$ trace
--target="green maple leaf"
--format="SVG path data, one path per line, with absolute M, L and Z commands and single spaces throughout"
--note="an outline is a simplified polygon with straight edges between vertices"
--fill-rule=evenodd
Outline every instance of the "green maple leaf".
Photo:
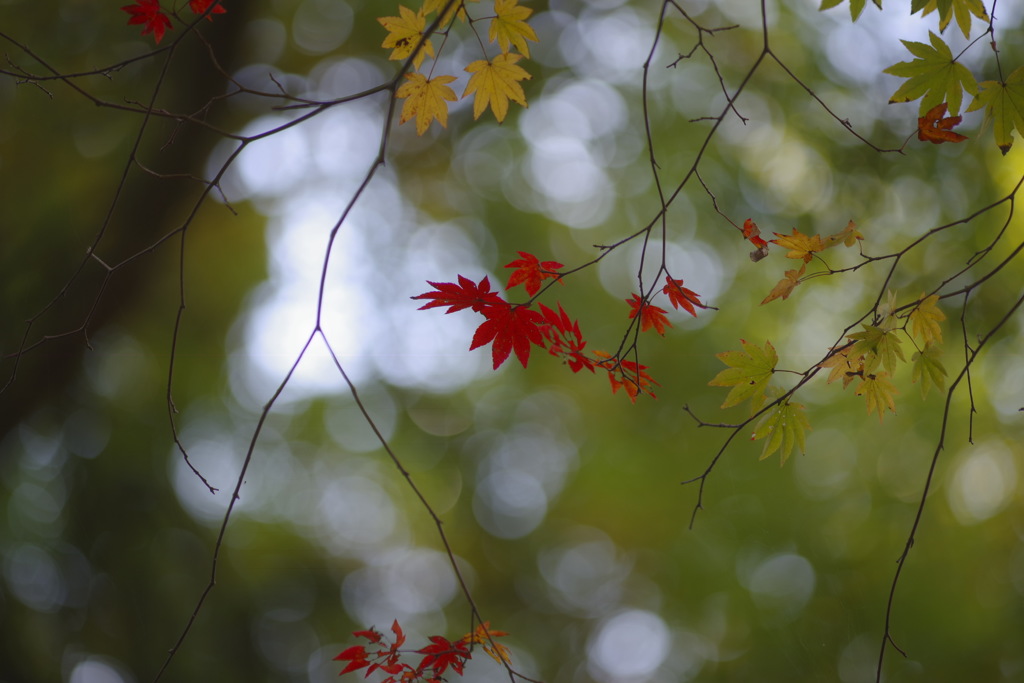
M 731 386 L 732 388 L 721 407 L 725 408 L 737 405 L 749 398 L 752 404 L 752 412 L 757 410 L 765 401 L 765 391 L 778 360 L 778 356 L 773 346 L 767 339 L 763 349 L 754 344 L 741 339 L 744 351 L 731 351 L 715 354 L 718 359 L 730 367 L 719 372 L 708 384 L 712 386 Z
M 939 36 L 929 31 L 931 45 L 905 40 L 901 41 L 917 59 L 909 62 L 901 62 L 884 69 L 884 73 L 907 79 L 890 98 L 890 103 L 903 103 L 922 98 L 919 117 L 937 105 L 947 102 L 950 116 L 958 116 L 964 91 L 977 96 L 978 84 L 968 69 L 954 59 L 950 49 Z
M 805 452 L 805 432 L 811 429 L 804 411 L 804 406 L 786 401 L 773 407 L 759 420 L 752 435 L 751 440 L 766 439 L 760 458 L 765 459 L 777 450 L 780 450 L 780 466 L 786 462 L 795 445 L 799 446 L 801 453 Z
M 852 20 L 856 21 L 866 5 L 866 0 L 850 0 L 850 11 Z M 819 11 L 832 8 L 841 4 L 845 0 L 822 0 Z M 873 0 L 873 2 L 880 10 L 882 7 L 882 0 Z
M 864 355 L 864 374 L 870 374 L 881 364 L 890 375 L 894 372 L 897 360 L 901 361 L 905 360 L 897 330 L 864 325 L 865 331 L 848 335 L 848 339 L 856 341 L 848 353 L 852 357 Z
M 945 377 L 947 373 L 940 359 L 942 353 L 941 348 L 936 344 L 928 342 L 923 351 L 914 353 L 911 381 L 916 383 L 920 380 L 922 398 L 926 397 L 928 392 L 932 385 L 940 392 L 945 391 Z
M 971 112 L 985 107 L 985 122 L 993 121 L 996 143 L 1004 155 L 1009 151 L 1013 143 L 1012 133 L 1015 127 L 1019 133 L 1024 134 L 1024 67 L 1018 67 L 1004 82 L 990 81 L 982 81 L 973 101 L 966 111 Z
M 893 396 L 898 392 L 889 380 L 888 373 L 883 372 L 876 375 L 866 375 L 855 391 L 855 395 L 865 395 L 868 413 L 877 412 L 881 423 L 886 407 L 895 414 L 895 404 Z
M 933 11 L 938 10 L 940 19 L 940 33 L 944 31 L 954 16 L 965 38 L 969 38 L 972 20 L 972 14 L 983 21 L 989 21 L 989 17 L 981 0 L 912 0 L 911 15 L 923 9 L 922 17 L 927 15 Z

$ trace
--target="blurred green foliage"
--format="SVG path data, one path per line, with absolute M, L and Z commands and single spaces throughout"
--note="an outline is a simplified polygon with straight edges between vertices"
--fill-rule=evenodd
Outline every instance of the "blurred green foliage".
M 889 588 L 941 433 L 942 397 L 922 399 L 903 369 L 897 413 L 880 422 L 849 389 L 817 379 L 799 393 L 811 423 L 806 450 L 780 468 L 744 437 L 735 439 L 707 479 L 692 528 L 697 482 L 729 432 L 697 425 L 683 406 L 711 424 L 742 421 L 745 408 L 718 409 L 727 392 L 706 384 L 723 367 L 714 353 L 771 339 L 783 368 L 801 371 L 816 364 L 878 296 L 891 262 L 802 283 L 788 300 L 757 305 L 791 263 L 776 252 L 760 263 L 693 179 L 666 213 L 669 268 L 718 310 L 673 314 L 666 337 L 641 336 L 639 356 L 662 386 L 633 405 L 600 375 L 572 374 L 536 348 L 527 371 L 511 363 L 491 373 L 488 349 L 468 352 L 473 313 L 417 312 L 411 297 L 459 274 L 503 284 L 518 250 L 577 267 L 652 219 L 659 205 L 646 150 L 640 72 L 658 22 L 656 4 L 601 0 L 530 1 L 540 42 L 531 48 L 529 106 L 499 126 L 454 107 L 447 130 L 393 130 L 386 164 L 341 230 L 327 275 L 324 331 L 377 425 L 441 521 L 479 610 L 508 637 L 518 671 L 546 681 L 874 680 Z M 251 147 L 179 233 L 231 145 L 203 126 L 152 120 L 136 156 L 161 179 L 126 164 L 143 122 L 138 113 L 97 106 L 60 80 L 29 84 L 11 73 L 76 73 L 142 55 L 152 48 L 113 6 L 9 0 L 0 4 L 7 64 L 0 82 L 0 169 L 5 183 L 0 281 L 4 394 L 0 394 L 1 680 L 144 681 L 156 676 L 208 583 L 218 528 L 261 413 L 312 329 L 327 236 L 375 155 L 385 102 L 380 95 L 337 107 Z M 328 681 L 353 630 L 401 621 L 414 644 L 437 632 L 454 639 L 470 629 L 470 617 L 431 518 L 382 449 L 314 335 L 312 349 L 266 419 L 217 565 L 217 582 L 164 680 Z M 886 653 L 887 681 L 1024 681 L 1024 518 L 1019 321 L 1000 332 L 954 398 L 931 497 L 895 596 L 892 635 L 908 656 Z M 774 61 L 761 64 L 704 152 L 699 175 L 726 216 L 756 219 L 764 232 L 834 233 L 853 218 L 865 235 L 864 252 L 878 257 L 1006 196 L 1021 174 L 1020 149 L 1003 158 L 970 114 L 963 146 L 908 144 L 905 154 L 878 154 L 857 140 Z M 363 0 L 268 0 L 234 4 L 201 30 L 224 70 L 249 87 L 325 100 L 359 92 L 392 77 L 377 18 L 397 7 Z M 884 105 L 896 84 L 880 70 L 904 57 L 898 37 L 919 40 L 938 19 L 906 21 L 904 8 L 868 9 L 857 24 L 804 3 L 768 3 L 770 44 L 787 67 L 858 133 L 887 149 L 915 131 L 916 105 Z M 659 170 L 669 192 L 682 179 L 725 103 L 718 74 L 732 93 L 762 50 L 757 2 L 679 3 L 707 32 L 671 13 L 649 73 L 649 119 Z M 283 99 L 242 95 L 203 105 L 230 90 L 194 36 L 178 45 L 155 106 L 193 114 L 229 132 L 267 130 L 307 110 L 280 110 Z M 642 254 L 632 242 L 541 295 L 578 318 L 591 348 L 613 351 L 622 340 Z M 908 302 L 955 274 L 1006 225 L 991 261 L 1010 258 L 1021 243 L 1021 222 L 1005 206 L 938 235 L 905 257 L 889 287 Z M 1021 265 L 1013 259 L 971 298 L 963 335 L 954 301 L 944 302 L 947 367 L 958 373 L 964 350 L 1000 318 L 1021 290 Z M 109 103 L 148 102 L 163 62 L 159 55 L 74 84 Z M 1002 6 L 997 33 L 1004 66 L 1024 60 L 1019 12 Z M 170 426 L 168 378 L 172 373 L 176 431 L 195 466 L 220 490 L 213 496 L 185 465 Z M 508 675 L 479 655 L 466 678 L 495 681 Z M 473 40 L 452 35 L 448 54 L 471 54 Z M 853 250 L 827 255 L 834 269 L 855 263 Z M 685 57 L 699 37 L 715 57 Z M 647 247 L 646 285 L 662 244 Z

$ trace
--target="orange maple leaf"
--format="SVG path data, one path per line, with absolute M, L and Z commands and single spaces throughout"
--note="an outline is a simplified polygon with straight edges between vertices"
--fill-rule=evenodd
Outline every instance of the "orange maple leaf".
M 664 335 L 664 328 L 672 326 L 665 315 L 666 311 L 661 308 L 647 303 L 636 294 L 632 294 L 632 299 L 625 300 L 633 309 L 629 315 L 630 319 L 635 318 L 639 312 L 641 319 L 641 331 L 647 331 L 653 327 L 660 335 Z
M 947 111 L 947 103 L 941 103 L 928 111 L 925 116 L 918 119 L 918 139 L 922 141 L 928 141 L 934 144 L 940 144 L 944 142 L 961 142 L 969 138 L 951 130 L 962 122 L 962 116 L 947 117 L 943 118 Z

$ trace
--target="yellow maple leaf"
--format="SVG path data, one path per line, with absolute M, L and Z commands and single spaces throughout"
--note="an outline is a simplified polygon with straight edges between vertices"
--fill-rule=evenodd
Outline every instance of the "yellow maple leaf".
M 424 15 L 429 15 L 435 11 L 439 11 L 448 5 L 448 10 L 441 20 L 439 25 L 443 27 L 448 25 L 456 14 L 463 21 L 467 21 L 467 16 L 465 8 L 465 2 L 479 2 L 479 0 L 456 0 L 449 5 L 449 0 L 425 0 L 423 8 Z
M 496 56 L 492 61 L 477 60 L 465 67 L 465 71 L 472 74 L 462 98 L 474 93 L 474 120 L 489 106 L 500 124 L 507 116 L 510 99 L 524 107 L 528 106 L 523 89 L 517 81 L 531 79 L 530 74 L 516 64 L 524 55 L 507 53 Z
M 856 225 L 854 221 L 850 220 L 845 228 L 839 232 L 827 237 L 822 240 L 823 247 L 827 249 L 841 242 L 847 247 L 852 247 L 859 240 L 863 240 L 864 236 L 856 229 Z
M 942 332 L 939 323 L 947 318 L 937 306 L 940 297 L 934 294 L 925 298 L 922 293 L 918 306 L 910 314 L 909 318 L 914 336 L 919 338 L 926 344 L 931 343 L 942 344 Z
M 894 395 L 899 393 L 889 380 L 889 374 L 884 371 L 875 375 L 866 375 L 855 391 L 855 395 L 864 395 L 866 400 L 868 413 L 878 412 L 880 423 L 887 407 L 891 412 L 896 413 Z
M 787 258 L 796 259 L 801 259 L 806 263 L 810 262 L 813 257 L 813 253 L 822 251 L 825 248 L 819 235 L 809 237 L 800 232 L 794 227 L 791 235 L 787 235 L 775 233 L 778 239 L 769 241 L 790 250 L 786 255 Z
M 437 119 L 445 128 L 447 124 L 448 108 L 446 101 L 457 101 L 456 93 L 446 84 L 456 80 L 454 76 L 442 75 L 429 80 L 421 73 L 413 73 L 404 75 L 409 81 L 401 86 L 396 93 L 396 98 L 406 98 L 400 118 L 400 123 L 405 123 L 415 115 L 417 134 L 422 135 L 429 127 L 433 119 Z
M 393 48 L 388 60 L 403 60 L 409 57 L 419 44 L 426 26 L 424 11 L 414 12 L 406 7 L 399 5 L 400 17 L 378 17 L 378 21 L 389 33 L 381 45 L 385 48 Z M 413 64 L 418 69 L 426 55 L 435 56 L 431 41 L 425 40 L 422 49 L 417 51 Z
M 494 5 L 495 17 L 491 22 L 489 29 L 489 41 L 497 40 L 502 53 L 508 53 L 512 45 L 525 56 L 529 58 L 529 51 L 526 40 L 537 42 L 538 38 L 534 30 L 525 20 L 532 14 L 533 10 L 519 5 L 517 0 L 495 0 Z
M 806 267 L 806 263 L 798 270 L 789 270 L 785 271 L 785 277 L 779 281 L 766 298 L 759 305 L 763 305 L 778 298 L 786 299 L 800 282 L 800 277 L 804 274 Z
M 827 380 L 829 384 L 838 379 L 842 378 L 844 390 L 855 377 L 863 375 L 864 364 L 862 355 L 850 356 L 851 346 L 847 346 L 833 352 L 826 360 L 819 364 L 819 367 L 826 369 L 831 368 L 831 372 Z

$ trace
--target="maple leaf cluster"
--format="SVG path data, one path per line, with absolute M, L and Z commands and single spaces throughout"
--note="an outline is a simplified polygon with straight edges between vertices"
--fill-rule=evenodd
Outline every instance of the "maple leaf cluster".
M 469 350 L 491 345 L 493 369 L 498 369 L 513 353 L 525 369 L 534 346 L 546 349 L 550 354 L 561 359 L 574 374 L 585 369 L 593 373 L 599 368 L 607 371 L 613 394 L 623 389 L 633 403 L 641 392 L 655 397 L 651 388 L 659 384 L 646 372 L 647 366 L 600 351 L 588 353 L 578 320 L 571 319 L 559 302 L 557 311 L 540 302 L 535 310 L 531 303 L 512 304 L 491 288 L 491 283 L 486 275 L 478 282 L 459 274 L 456 282 L 427 282 L 435 289 L 411 298 L 427 301 L 419 310 L 447 307 L 445 314 L 470 309 L 486 318 L 476 329 Z M 504 267 L 514 269 L 507 282 L 506 289 L 522 285 L 530 297 L 536 297 L 547 278 L 562 282 L 559 271 L 564 265 L 555 261 L 542 261 L 532 253 L 519 251 L 520 258 L 509 263 Z M 634 293 L 627 302 L 630 306 L 629 320 L 639 316 L 641 331 L 654 330 L 663 335 L 666 327 L 672 327 L 664 310 Z M 696 316 L 696 307 L 706 308 L 696 292 L 684 287 L 684 281 L 667 276 L 662 292 L 667 296 L 672 306 Z
M 467 634 L 460 639 L 451 641 L 441 636 L 431 636 L 429 645 L 414 651 L 405 651 L 400 649 L 406 640 L 405 633 L 396 619 L 390 627 L 395 639 L 390 642 L 375 628 L 353 632 L 354 637 L 368 640 L 370 645 L 354 645 L 334 657 L 334 661 L 348 662 L 339 674 L 366 669 L 365 677 L 379 670 L 389 675 L 380 683 L 440 683 L 446 679 L 442 678 L 449 670 L 462 676 L 465 664 L 471 657 L 470 647 L 474 644 L 482 644 L 485 652 L 500 663 L 509 664 L 511 660 L 508 648 L 495 642 L 494 638 L 505 636 L 507 632 L 490 630 L 487 622 L 478 626 L 473 633 Z M 416 666 L 402 660 L 402 654 L 417 653 L 423 657 Z
M 777 299 L 787 299 L 798 285 L 805 279 L 806 265 L 812 261 L 817 254 L 839 244 L 851 247 L 863 240 L 863 236 L 857 229 L 852 219 L 840 232 L 824 237 L 820 235 L 807 236 L 794 227 L 789 235 L 774 232 L 776 238 L 769 242 L 787 249 L 786 258 L 803 261 L 799 269 L 786 270 L 783 277 L 762 301 L 761 306 Z M 767 254 L 768 243 L 759 237 L 760 231 L 751 219 L 746 219 L 743 230 L 746 238 L 759 247 L 759 251 L 751 253 L 751 258 L 757 262 Z
M 442 32 L 450 30 L 456 18 L 467 19 L 465 2 L 447 3 L 443 0 L 425 0 L 417 12 L 400 4 L 399 16 L 379 17 L 378 22 L 389 32 L 380 46 L 391 50 L 389 59 L 402 61 L 410 59 L 414 72 L 405 74 L 406 81 L 396 92 L 396 98 L 405 100 L 400 116 L 400 124 L 415 118 L 417 135 L 423 135 L 434 120 L 447 127 L 449 103 L 472 95 L 474 120 L 490 107 L 499 124 L 507 117 L 510 101 L 526 107 L 527 101 L 520 82 L 531 79 L 530 74 L 517 63 L 529 57 L 529 41 L 539 41 L 536 33 L 527 21 L 533 10 L 518 4 L 520 0 L 495 0 L 493 6 L 495 14 L 489 24 L 488 41 L 497 44 L 500 53 L 491 58 L 478 59 L 465 66 L 464 71 L 471 75 L 461 97 L 448 85 L 457 80 L 455 76 L 444 74 L 431 77 L 419 71 L 425 58 L 437 58 L 428 30 Z M 428 28 L 428 17 L 446 6 L 450 9 L 442 16 L 432 19 Z
M 166 31 L 174 29 L 170 19 L 158 0 L 136 0 L 135 4 L 121 7 L 121 9 L 131 15 L 128 25 L 143 25 L 142 35 L 152 34 L 156 44 L 160 43 Z M 220 4 L 220 0 L 189 0 L 189 6 L 192 12 L 197 15 L 205 14 L 207 19 L 212 21 L 213 15 L 226 13 L 226 9 Z

